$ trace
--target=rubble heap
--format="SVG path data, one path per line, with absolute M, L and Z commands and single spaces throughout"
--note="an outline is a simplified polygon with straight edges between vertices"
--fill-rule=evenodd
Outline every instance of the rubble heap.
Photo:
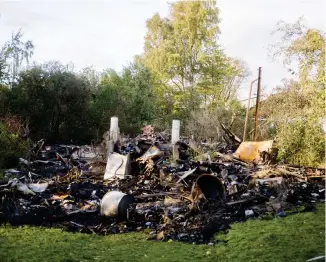
M 170 145 L 170 136 L 165 133 L 155 133 L 151 127 L 144 127 L 142 136 L 121 139 L 113 148 L 113 153 L 101 147 L 89 146 L 82 147 L 62 145 L 46 146 L 44 141 L 39 141 L 34 149 L 31 162 L 20 158 L 20 166 L 16 169 L 9 169 L 6 174 L 8 180 L 0 182 L 0 222 L 15 225 L 27 224 L 32 225 L 58 227 L 69 231 L 102 234 L 121 233 L 150 229 L 150 239 L 165 240 L 171 239 L 193 243 L 209 243 L 215 233 L 228 230 L 232 222 L 241 222 L 253 217 L 274 216 L 285 216 L 289 213 L 311 210 L 317 201 L 325 201 L 325 189 L 324 185 L 325 171 L 321 169 L 297 167 L 288 165 L 262 165 L 258 163 L 247 163 L 235 157 L 230 150 L 234 150 L 234 145 L 202 143 L 198 145 L 189 139 L 182 139 L 174 145 Z

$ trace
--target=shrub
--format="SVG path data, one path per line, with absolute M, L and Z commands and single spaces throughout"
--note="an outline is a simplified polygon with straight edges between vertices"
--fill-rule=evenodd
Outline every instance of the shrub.
M 244 116 L 245 112 L 242 107 L 232 107 L 229 109 L 223 106 L 221 106 L 212 110 L 204 109 L 193 112 L 190 115 L 190 117 L 186 124 L 185 130 L 187 135 L 193 135 L 196 140 L 201 140 L 206 139 L 211 142 L 216 141 L 221 141 L 223 134 L 223 130 L 221 127 L 220 123 L 222 123 L 232 131 L 236 135 L 242 139 L 243 130 L 244 126 Z
M 0 169 L 3 168 L 9 168 L 17 166 L 20 157 L 25 158 L 28 156 L 29 149 L 29 145 L 28 141 L 24 141 L 20 139 L 18 135 L 11 132 L 7 129 L 3 123 L 0 123 Z
M 282 124 L 277 127 L 277 134 L 276 139 L 279 150 L 278 159 L 283 162 L 305 166 L 317 166 L 321 164 L 324 160 L 325 152 L 324 145 L 325 141 L 323 132 L 320 125 L 314 121 L 305 120 L 307 121 L 294 121 L 287 124 Z

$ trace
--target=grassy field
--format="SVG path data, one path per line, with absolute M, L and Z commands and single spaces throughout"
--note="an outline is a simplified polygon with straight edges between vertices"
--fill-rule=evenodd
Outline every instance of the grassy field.
M 0 226 L 0 261 L 123 261 L 266 261 L 303 261 L 316 256 L 325 254 L 324 246 L 325 240 L 325 205 L 319 205 L 317 211 L 292 215 L 287 217 L 269 220 L 253 220 L 240 224 L 234 224 L 228 234 L 217 236 L 221 243 L 213 246 L 203 245 L 193 245 L 174 242 L 153 242 L 145 239 L 149 236 L 144 233 L 130 233 L 122 235 L 99 236 L 64 232 L 58 229 L 50 229 L 31 227 L 16 228 Z

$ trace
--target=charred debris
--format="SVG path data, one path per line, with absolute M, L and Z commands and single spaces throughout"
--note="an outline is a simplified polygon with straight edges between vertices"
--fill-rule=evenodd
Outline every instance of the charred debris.
M 131 138 L 126 137 L 105 142 L 97 146 L 46 145 L 44 140 L 39 141 L 32 150 L 31 160 L 21 159 L 18 168 L 6 171 L 6 181 L 0 181 L 0 222 L 4 224 L 9 223 L 13 225 L 33 225 L 47 227 L 55 227 L 74 232 L 94 233 L 103 235 L 136 231 L 147 229 L 149 233 L 149 239 L 182 241 L 192 243 L 210 243 L 217 232 L 227 232 L 232 223 L 245 221 L 250 218 L 281 217 L 290 213 L 309 211 L 313 209 L 315 203 L 325 199 L 325 171 L 321 169 L 300 167 L 288 165 L 278 165 L 266 164 L 265 158 L 256 158 L 252 161 L 244 161 L 234 154 L 241 141 L 231 133 L 226 139 L 227 143 L 210 144 L 206 143 L 196 143 L 190 139 L 177 137 L 177 142 L 171 145 L 171 135 L 166 132 L 156 134 L 151 126 L 146 126 L 141 135 Z

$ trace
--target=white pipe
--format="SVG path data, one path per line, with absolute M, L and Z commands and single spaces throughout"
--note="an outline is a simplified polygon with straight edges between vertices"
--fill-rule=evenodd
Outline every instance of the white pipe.
M 115 142 L 117 142 L 119 138 L 119 130 L 118 121 L 118 117 L 111 117 L 110 126 L 110 141 L 111 139 Z
M 176 144 L 179 141 L 180 137 L 180 120 L 173 120 L 172 123 L 172 132 L 171 141 L 172 145 Z

